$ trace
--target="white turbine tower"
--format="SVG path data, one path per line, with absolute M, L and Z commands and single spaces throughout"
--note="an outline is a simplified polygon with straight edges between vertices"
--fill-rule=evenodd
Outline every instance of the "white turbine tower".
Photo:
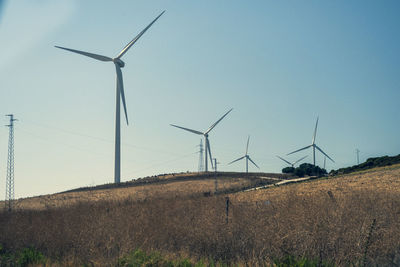
M 295 167 L 293 166 L 307 157 L 308 156 L 305 156 L 301 158 L 293 163 L 290 162 L 283 158 L 279 156 L 277 156 L 278 158 L 290 165 L 292 166 L 290 167 Z
M 228 164 L 228 165 L 233 163 L 237 161 L 239 161 L 245 158 L 246 160 L 246 173 L 248 173 L 248 163 L 249 159 L 258 169 L 260 167 L 252 160 L 248 154 L 249 139 L 250 137 L 249 135 L 248 137 L 246 149 L 245 155 L 229 163 Z
M 317 119 L 314 134 L 312 140 L 312 144 L 305 147 L 292 152 L 286 155 L 289 155 L 303 150 L 307 149 L 311 147 L 313 148 L 313 163 L 315 167 L 315 149 L 319 150 L 322 154 L 323 154 L 329 159 L 333 162 L 335 161 L 329 157 L 324 151 L 315 144 L 316 132 L 317 132 L 318 120 L 319 119 L 317 116 Z
M 185 130 L 195 134 L 202 135 L 204 136 L 205 140 L 205 172 L 209 171 L 208 170 L 208 154 L 210 159 L 211 165 L 213 168 L 213 158 L 212 160 L 210 145 L 208 137 L 209 132 L 224 118 L 227 114 L 233 110 L 234 109 L 230 109 L 229 111 L 224 114 L 221 118 L 209 127 L 209 129 L 204 132 L 199 132 L 201 131 L 194 130 L 187 128 L 186 128 L 172 124 L 170 124 L 171 126 Z
M 112 58 L 105 56 L 67 48 L 58 46 L 55 47 L 86 56 L 98 60 L 107 62 L 110 61 L 115 64 L 116 72 L 116 109 L 115 132 L 115 164 L 114 179 L 115 183 L 120 183 L 120 158 L 121 160 L 120 151 L 120 101 L 122 97 L 122 99 L 125 115 L 127 126 L 128 124 L 128 119 L 124 93 L 123 80 L 121 69 L 126 65 L 121 59 L 121 58 L 130 48 L 152 25 L 165 11 L 164 11 L 159 15 L 143 30 L 123 48 L 119 54 L 114 58 Z

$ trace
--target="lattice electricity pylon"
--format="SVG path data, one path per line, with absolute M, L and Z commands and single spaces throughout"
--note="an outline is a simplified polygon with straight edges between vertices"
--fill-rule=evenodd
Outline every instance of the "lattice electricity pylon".
M 200 139 L 200 143 L 199 148 L 200 146 L 199 155 L 198 171 L 199 172 L 203 172 L 204 170 L 203 155 L 204 150 L 203 148 L 202 139 Z
M 10 128 L 9 129 L 8 156 L 7 165 L 6 186 L 6 191 L 5 208 L 9 211 L 11 211 L 13 207 L 14 195 L 14 121 L 18 121 L 14 118 L 13 114 L 7 114 L 9 115 L 5 115 L 10 117 L 10 121 L 9 125 L 5 125 Z

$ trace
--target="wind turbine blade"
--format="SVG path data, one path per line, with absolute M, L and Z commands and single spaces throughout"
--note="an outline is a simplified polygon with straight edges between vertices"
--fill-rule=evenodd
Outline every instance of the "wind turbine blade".
M 249 156 L 248 158 L 258 169 L 259 167 Z
M 292 164 L 294 165 L 299 162 L 306 158 L 307 157 L 309 156 L 305 156 L 301 158 Z
M 206 144 L 208 148 L 207 151 L 208 149 L 209 156 L 209 160 L 210 158 L 212 168 L 214 168 L 213 159 L 211 154 L 210 143 L 208 139 L 208 137 L 206 140 L 207 144 Z
M 247 144 L 246 149 L 246 154 L 245 155 L 249 154 L 248 153 L 249 140 L 250 136 L 248 136 Z
M 336 162 L 334 160 L 329 157 L 326 153 L 321 150 L 323 149 L 321 149 L 316 145 L 314 146 L 323 154 L 333 162 Z
M 242 157 L 241 157 L 227 164 L 229 165 L 244 158 L 246 157 L 244 156 Z
M 217 121 L 205 132 L 205 134 L 209 133 L 225 116 L 233 110 L 233 108 L 231 109 L 227 112 Z
M 312 144 L 315 144 L 315 141 L 317 129 L 319 117 L 317 117 L 316 126 L 315 124 L 315 129 L 312 141 Z
M 82 51 L 66 48 L 65 47 L 55 46 L 57 48 L 65 50 L 76 53 L 90 57 L 101 61 L 112 61 L 112 58 L 101 55 L 96 54 Z
M 120 67 L 116 64 L 115 63 L 116 68 L 117 78 L 117 86 L 119 87 L 122 100 L 125 114 L 125 118 L 126 118 L 127 125 L 129 124 L 128 122 L 128 118 L 126 105 L 124 91 L 123 80 L 122 73 Z
M 288 154 L 286 155 L 288 155 L 301 151 L 306 149 L 310 147 L 312 147 L 312 145 L 308 145 L 310 146 L 307 146 L 303 148 L 299 149 Z
M 171 126 L 185 130 L 199 135 L 203 135 L 203 133 L 198 131 L 182 127 L 176 125 L 170 124 Z
M 295 165 L 293 164 L 288 161 L 284 159 L 279 156 L 275 156 L 277 157 L 283 161 L 290 165 Z
M 160 16 L 164 14 L 165 11 L 163 11 L 160 15 L 155 18 L 147 27 L 143 30 L 133 39 L 126 45 L 118 55 L 116 58 L 120 59 L 130 48 L 143 34 L 147 31 Z

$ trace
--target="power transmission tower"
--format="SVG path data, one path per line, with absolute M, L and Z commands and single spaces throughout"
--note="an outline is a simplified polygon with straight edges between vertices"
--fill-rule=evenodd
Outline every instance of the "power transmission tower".
M 357 147 L 356 151 L 357 157 L 357 163 L 359 166 L 359 153 L 360 151 Z
M 14 121 L 18 121 L 14 118 L 13 114 L 7 114 L 9 115 L 5 115 L 10 117 L 10 121 L 9 125 L 5 125 L 10 128 L 9 129 L 8 156 L 7 165 L 6 191 L 5 208 L 9 211 L 13 210 L 12 209 L 14 198 Z
M 199 155 L 198 171 L 198 172 L 202 172 L 204 171 L 203 156 L 204 149 L 203 148 L 202 139 L 200 139 L 200 143 L 199 148 L 200 146 Z

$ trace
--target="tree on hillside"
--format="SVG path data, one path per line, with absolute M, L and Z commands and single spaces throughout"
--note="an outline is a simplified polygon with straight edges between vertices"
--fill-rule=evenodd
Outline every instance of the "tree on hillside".
M 294 167 L 286 167 L 282 169 L 282 173 L 294 173 L 295 169 Z
M 311 164 L 307 163 L 304 163 L 299 166 L 300 167 L 295 168 L 291 167 L 287 167 L 283 169 L 282 170 L 283 173 L 292 173 L 297 176 L 299 177 L 303 177 L 304 175 L 311 176 L 322 176 L 327 174 L 327 172 L 325 169 L 318 167 L 320 166 L 315 166 Z

